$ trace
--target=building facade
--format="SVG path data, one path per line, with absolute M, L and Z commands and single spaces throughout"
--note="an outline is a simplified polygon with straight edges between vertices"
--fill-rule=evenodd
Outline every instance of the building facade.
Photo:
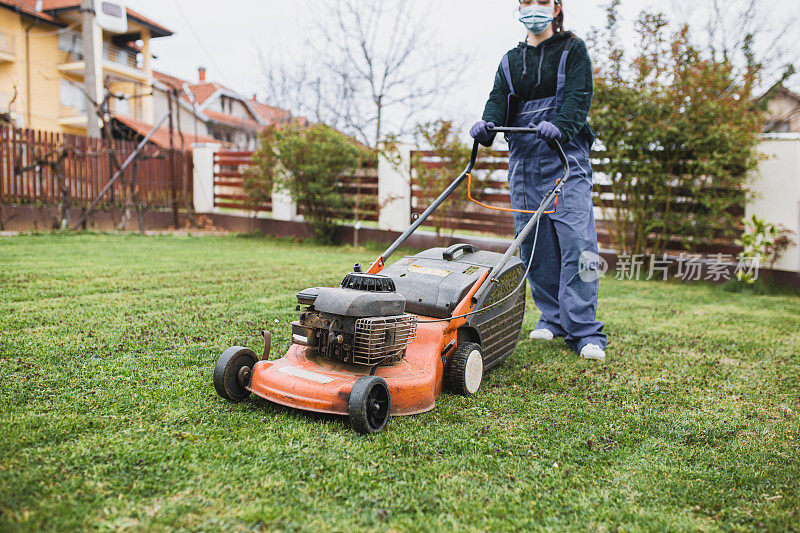
M 88 120 L 97 120 L 94 110 L 88 110 L 84 89 L 85 64 L 83 60 L 82 21 L 79 0 L 0 0 L 0 111 L 8 114 L 12 123 L 19 127 L 85 135 Z M 122 98 L 110 98 L 109 105 L 111 113 L 152 124 L 154 120 L 153 78 L 150 47 L 151 39 L 171 36 L 170 30 L 132 10 L 126 8 L 127 28 L 122 34 L 95 27 L 96 40 L 93 44 L 97 60 L 95 75 L 101 90 L 106 89 Z

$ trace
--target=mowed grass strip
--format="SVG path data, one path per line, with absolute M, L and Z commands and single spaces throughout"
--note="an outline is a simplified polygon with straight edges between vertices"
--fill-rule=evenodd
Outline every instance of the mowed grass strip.
M 159 529 L 212 530 L 446 530 L 629 529 L 640 530 L 795 529 L 799 526 L 800 299 L 794 296 L 758 296 L 730 293 L 705 284 L 601 281 L 600 314 L 609 335 L 609 358 L 601 364 L 579 360 L 562 342 L 521 342 L 513 358 L 487 376 L 481 392 L 471 400 L 444 394 L 432 413 L 393 419 L 388 431 L 368 439 L 352 432 L 343 418 L 308 415 L 255 399 L 237 405 L 222 401 L 213 390 L 210 373 L 218 356 L 228 345 L 243 344 L 260 351 L 260 327 L 274 333 L 273 358 L 287 349 L 298 289 L 338 283 L 355 262 L 369 263 L 378 249 L 319 247 L 263 238 L 157 236 L 83 234 L 0 237 L 0 530 Z M 539 316 L 529 299 L 524 336 Z

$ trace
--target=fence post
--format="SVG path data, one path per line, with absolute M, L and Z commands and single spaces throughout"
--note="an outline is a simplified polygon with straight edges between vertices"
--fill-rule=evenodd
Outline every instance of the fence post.
M 208 213 L 214 211 L 214 155 L 221 145 L 214 143 L 195 143 L 192 145 L 193 151 L 193 199 L 195 212 L 200 213 Z
M 758 149 L 766 158 L 761 162 L 750 187 L 755 197 L 747 203 L 744 216 L 749 217 L 754 214 L 769 223 L 779 224 L 789 230 L 789 237 L 794 243 L 780 255 L 773 268 L 779 270 L 800 272 L 800 134 L 764 134 Z
M 379 155 L 378 170 L 378 194 L 379 216 L 379 228 L 394 231 L 404 231 L 408 227 L 411 217 L 411 145 L 397 144 L 400 165 L 396 165 L 397 161 L 390 161 L 383 155 Z

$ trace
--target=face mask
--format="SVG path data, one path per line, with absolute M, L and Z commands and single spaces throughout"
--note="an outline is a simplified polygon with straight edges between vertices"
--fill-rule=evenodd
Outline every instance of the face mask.
M 520 13 L 519 20 L 524 24 L 527 29 L 536 35 L 543 33 L 552 22 L 554 20 L 552 7 L 548 6 L 528 6 L 520 9 Z

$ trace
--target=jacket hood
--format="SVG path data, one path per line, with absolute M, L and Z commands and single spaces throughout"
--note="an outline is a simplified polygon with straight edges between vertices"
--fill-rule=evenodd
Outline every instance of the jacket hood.
M 563 31 L 553 35 L 553 36 L 544 41 L 538 46 L 535 47 L 523 41 L 520 42 L 517 47 L 521 49 L 526 48 L 533 48 L 535 49 L 547 47 L 561 43 L 562 43 L 568 39 L 574 38 L 574 34 L 570 31 Z

